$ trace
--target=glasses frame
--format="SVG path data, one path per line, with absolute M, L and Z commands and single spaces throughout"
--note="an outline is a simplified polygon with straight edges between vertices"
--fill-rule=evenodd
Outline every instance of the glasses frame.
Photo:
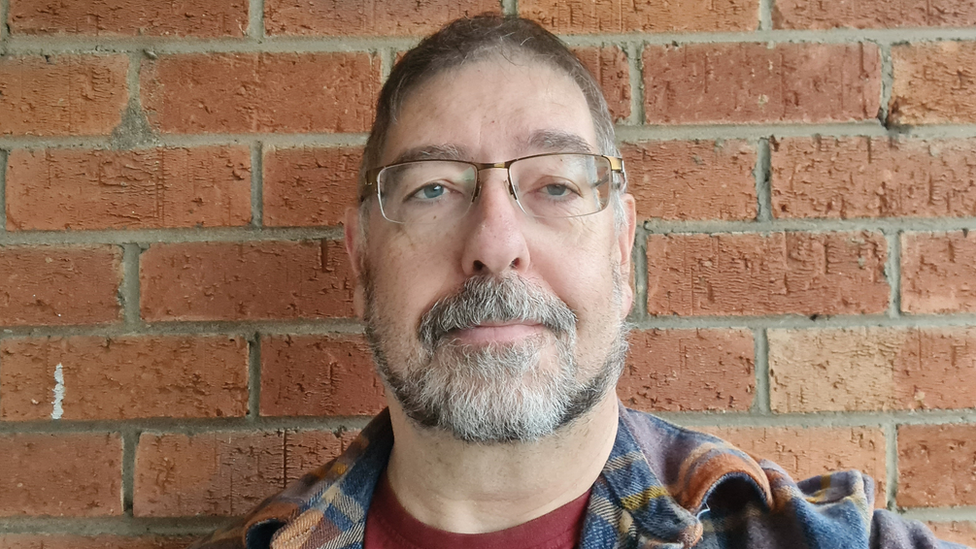
M 486 163 L 465 160 L 433 158 L 416 160 L 391 164 L 367 170 L 365 174 L 365 183 L 360 198 L 360 203 L 364 202 L 372 196 L 376 198 L 382 216 L 388 221 L 395 223 L 406 224 L 407 222 L 394 220 L 387 217 L 380 195 L 378 180 L 381 172 L 387 169 L 405 165 L 430 162 L 454 162 L 466 164 L 475 167 L 477 176 L 475 187 L 469 206 L 475 202 L 480 194 L 484 180 L 480 176 L 481 171 L 489 169 L 505 169 L 509 193 L 513 196 L 520 209 L 527 215 L 538 217 L 526 211 L 512 181 L 511 166 L 518 161 L 540 157 L 569 155 L 586 156 L 605 159 L 610 163 L 611 183 L 610 193 L 617 191 L 621 188 L 624 172 L 624 166 L 623 159 L 619 157 L 591 153 L 573 152 L 552 152 L 525 156 L 502 162 Z M 604 210 L 609 203 L 609 199 L 599 210 L 566 218 L 582 217 L 595 214 Z M 612 176 L 617 173 L 617 177 Z

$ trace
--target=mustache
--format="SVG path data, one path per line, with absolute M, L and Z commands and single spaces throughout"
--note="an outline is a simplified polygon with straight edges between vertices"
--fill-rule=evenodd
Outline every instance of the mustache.
M 428 351 L 433 351 L 441 340 L 453 331 L 471 328 L 486 323 L 521 322 L 540 324 L 559 336 L 574 335 L 577 322 L 576 314 L 561 300 L 517 276 L 501 278 L 480 275 L 469 278 L 455 294 L 441 298 L 422 316 L 418 331 L 419 340 Z

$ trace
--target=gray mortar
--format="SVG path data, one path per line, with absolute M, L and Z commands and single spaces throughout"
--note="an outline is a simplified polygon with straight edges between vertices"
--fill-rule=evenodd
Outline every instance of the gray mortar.
M 636 229 L 634 246 L 632 252 L 632 262 L 634 274 L 634 303 L 627 320 L 631 323 L 635 324 L 647 317 L 647 275 L 648 267 L 646 250 L 647 234 L 643 227 L 639 223 Z
M 251 218 L 250 228 L 259 229 L 263 226 L 263 157 L 264 147 L 261 141 L 251 142 L 250 151 L 251 173 Z
M 123 279 L 119 289 L 119 295 L 122 306 L 125 329 L 135 331 L 143 327 L 140 312 L 140 289 L 139 266 L 139 257 L 143 250 L 138 244 L 127 243 L 123 246 Z
M 897 481 L 898 474 L 897 435 L 897 426 L 894 421 L 890 421 L 884 424 L 884 432 L 886 444 L 885 447 L 886 493 L 887 493 L 886 508 L 891 511 L 896 511 Z
M 264 5 L 264 0 L 249 0 L 249 6 L 248 17 L 249 15 L 248 27 L 245 34 L 249 38 L 259 40 L 265 38 Z
M 773 21 L 772 16 L 774 0 L 760 0 L 759 9 L 759 22 L 758 31 L 769 31 L 773 30 Z
M 643 48 L 643 44 L 628 44 L 624 47 L 628 60 L 629 78 L 629 82 L 631 90 L 631 114 L 628 125 L 635 127 L 643 125 L 645 119 L 644 100 L 644 85 L 642 76 L 643 72 L 642 62 Z M 618 141 L 621 138 L 617 136 Z
M 260 416 L 261 382 L 261 342 L 262 332 L 256 331 L 251 333 L 247 336 L 248 346 L 248 409 L 246 417 L 252 421 L 257 420 Z
M 755 167 L 753 171 L 756 186 L 757 208 L 757 215 L 756 220 L 762 222 L 773 221 L 771 195 L 771 158 L 770 143 L 769 139 L 762 138 L 756 141 L 757 158 Z
M 518 6 L 518 0 L 500 0 L 500 7 L 503 14 L 508 15 L 518 15 L 519 11 Z
M 887 253 L 888 255 L 885 267 L 885 274 L 889 284 L 891 291 L 888 315 L 893 318 L 897 318 L 901 316 L 901 305 L 900 301 L 901 291 L 901 235 L 902 231 L 885 231 L 884 233 L 888 243 Z
M 133 517 L 134 483 L 136 448 L 138 443 L 140 431 L 130 426 L 126 426 L 121 432 L 123 453 L 122 458 L 122 489 L 123 511 L 124 516 L 129 517 Z
M 754 402 L 749 413 L 760 415 L 768 415 L 771 413 L 770 402 L 770 374 L 768 358 L 769 348 L 766 329 L 753 329 L 754 347 L 755 387 Z
M 881 91 L 880 106 L 878 118 L 880 124 L 889 127 L 888 118 L 890 111 L 890 103 L 893 91 L 893 85 L 894 77 L 890 43 L 880 43 L 879 46 L 881 58 Z

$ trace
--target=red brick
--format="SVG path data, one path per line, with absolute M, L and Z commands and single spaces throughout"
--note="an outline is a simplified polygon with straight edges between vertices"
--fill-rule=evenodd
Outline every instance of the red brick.
M 881 80 L 880 54 L 876 45 L 868 43 L 848 44 L 780 43 L 772 46 L 756 43 L 702 44 L 674 45 L 645 47 L 643 59 L 646 122 L 652 124 L 709 124 L 804 122 L 842 122 L 875 119 L 880 106 Z
M 23 247 L 0 247 L 0 325 L 44 325 L 99 324 L 119 321 L 121 311 L 117 293 L 122 278 L 121 249 L 111 246 L 83 246 L 63 247 L 47 246 Z
M 362 147 L 314 148 L 270 148 L 264 152 L 264 223 L 268 226 L 311 226 L 338 225 L 342 223 L 346 208 L 358 204 L 357 186 L 359 166 L 362 155 Z
M 56 366 L 61 366 L 63 398 L 61 419 L 95 420 L 158 417 L 212 417 L 243 416 L 247 411 L 248 390 L 247 345 L 243 338 L 179 336 L 160 337 L 115 337 L 19 338 L 0 341 L 0 360 L 4 366 L 0 374 L 0 418 L 7 420 L 38 420 L 51 418 L 54 408 L 53 396 L 58 385 L 55 380 Z
M 726 141 L 660 141 L 623 145 L 622 150 L 628 177 L 628 191 L 635 196 L 638 219 L 655 218 L 673 220 L 744 220 L 755 219 L 757 211 L 756 187 L 753 172 L 757 156 L 755 148 L 743 140 Z
M 9 155 L 7 179 L 7 230 L 59 230 L 167 228 L 205 226 L 240 226 L 250 223 L 250 153 L 248 147 L 167 148 L 123 151 L 69 149 L 15 150 Z
M 43 516 L 90 517 L 122 514 L 121 476 L 122 442 L 118 434 L 81 433 L 63 434 L 25 434 L 0 435 L 0 463 L 4 463 L 0 478 L 0 516 Z
M 126 105 L 128 95 L 126 80 L 128 58 L 123 55 L 65 55 L 0 57 L 0 135 L 62 136 L 67 135 L 108 135 L 121 121 L 122 112 Z
M 339 454 L 349 440 L 348 436 L 339 437 L 329 432 L 278 431 L 274 432 L 225 433 L 206 433 L 194 435 L 145 433 L 141 434 L 136 454 L 133 511 L 135 516 L 143 516 L 242 515 L 266 497 L 283 489 L 288 482 L 298 477 L 311 462 L 324 463 Z
M 885 438 L 882 429 L 866 427 L 695 427 L 700 430 L 716 435 L 757 458 L 767 459 L 782 466 L 796 481 L 833 472 L 855 469 L 872 477 L 876 482 L 875 488 L 876 506 L 883 508 L 886 504 L 885 492 L 886 476 Z
M 341 241 L 308 241 L 294 242 L 268 241 L 243 243 L 225 242 L 180 243 L 155 245 L 141 255 L 140 272 L 142 317 L 149 321 L 178 320 L 243 320 L 353 317 L 354 279 Z
M 653 315 L 680 315 L 855 314 L 881 313 L 887 309 L 890 288 L 884 276 L 887 247 L 883 235 L 869 232 L 849 233 L 812 233 L 790 232 L 767 234 L 685 234 L 651 235 L 647 240 L 648 288 L 648 312 Z
M 749 330 L 696 329 L 692 330 L 654 330 L 633 332 L 630 337 L 630 350 L 625 370 L 617 386 L 618 397 L 629 407 L 650 411 L 749 410 L 755 395 L 754 346 L 752 334 Z
M 380 0 L 366 4 L 359 2 L 310 2 L 298 0 L 266 0 L 265 5 L 265 27 L 268 35 L 389 36 L 427 36 L 454 19 L 486 12 L 500 12 L 499 0 L 419 0 L 411 2 L 402 2 L 394 0 Z
M 337 434 L 330 431 L 317 431 L 305 430 L 301 431 L 284 431 L 284 446 L 288 457 L 284 460 L 285 472 L 285 483 L 291 483 L 305 474 L 325 464 L 338 456 L 340 452 L 345 451 L 348 447 L 359 435 L 360 430 L 344 430 Z
M 10 0 L 10 33 L 15 34 L 74 34 L 100 36 L 151 36 L 242 37 L 248 25 L 248 2 L 244 0 L 182 0 L 178 2 L 149 2 L 134 0 Z
M 916 425 L 900 426 L 898 430 L 898 482 L 897 505 L 907 507 L 944 507 L 976 504 L 976 425 L 954 425 Z
M 773 13 L 774 29 L 826 29 L 842 27 L 855 28 L 941 27 L 963 27 L 976 25 L 976 8 L 969 0 L 938 0 L 923 2 L 915 0 L 873 0 L 869 2 L 853 2 L 845 0 L 820 0 L 813 2 L 806 0 L 776 0 Z
M 520 16 L 536 20 L 556 34 L 572 34 L 648 32 L 743 31 L 756 30 L 759 22 L 759 0 L 720 0 L 716 2 L 662 2 L 650 0 L 614 0 L 599 2 L 566 2 L 558 0 L 520 0 L 518 4 Z
M 195 538 L 189 537 L 167 536 L 151 536 L 129 537 L 110 535 L 100 535 L 86 536 L 66 534 L 1 534 L 0 539 L 0 549 L 185 549 Z
M 267 336 L 262 339 L 262 368 L 261 415 L 278 416 L 336 416 L 374 415 L 386 406 L 384 386 L 376 375 L 368 345 L 361 336 L 330 337 L 314 336 Z
M 894 79 L 889 111 L 889 122 L 904 125 L 940 123 L 976 123 L 976 80 L 971 69 L 976 65 L 976 42 L 940 42 L 896 45 L 891 48 Z
M 779 218 L 943 217 L 968 217 L 976 214 L 976 139 L 917 140 L 859 137 L 815 138 L 786 138 L 773 143 L 771 156 L 773 214 Z
M 573 52 L 591 73 L 600 85 L 607 103 L 611 115 L 614 121 L 620 121 L 629 118 L 631 114 L 631 94 L 629 64 L 626 53 L 616 45 L 596 48 L 573 48 Z
M 899 409 L 960 409 L 976 407 L 976 395 L 971 389 L 976 383 L 976 328 L 861 328 L 802 330 L 769 330 L 770 399 L 773 412 L 800 413 L 826 411 L 869 411 Z
M 956 521 L 950 522 L 927 522 L 926 524 L 935 534 L 939 539 L 969 546 L 976 546 L 976 523 L 972 522 Z
M 901 263 L 902 270 L 901 307 L 903 311 L 920 314 L 929 313 L 976 312 L 976 279 L 973 275 L 973 267 L 976 263 L 976 233 L 964 231 L 941 233 L 903 233 L 901 237 L 902 250 Z
M 362 132 L 370 129 L 379 88 L 379 58 L 369 53 L 235 53 L 167 55 L 143 63 L 141 92 L 142 102 L 152 126 L 162 133 L 343 132 Z

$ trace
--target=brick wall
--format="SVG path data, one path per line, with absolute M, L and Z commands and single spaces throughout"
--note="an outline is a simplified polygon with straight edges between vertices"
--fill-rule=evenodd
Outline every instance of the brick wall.
M 173 548 L 253 505 L 307 469 L 339 452 L 385 401 L 351 307 L 353 283 L 339 238 L 341 213 L 354 196 L 353 180 L 378 91 L 397 54 L 452 17 L 492 10 L 533 17 L 566 39 L 602 82 L 616 120 L 639 214 L 633 349 L 619 392 L 626 403 L 720 435 L 803 476 L 844 467 L 862 468 L 880 481 L 879 505 L 930 523 L 944 537 L 976 545 L 976 235 L 976 126 L 976 8 L 970 0 L 732 0 L 564 2 L 553 0 L 449 0 L 351 2 L 277 0 L 0 0 L 0 548 L 124 547 Z

